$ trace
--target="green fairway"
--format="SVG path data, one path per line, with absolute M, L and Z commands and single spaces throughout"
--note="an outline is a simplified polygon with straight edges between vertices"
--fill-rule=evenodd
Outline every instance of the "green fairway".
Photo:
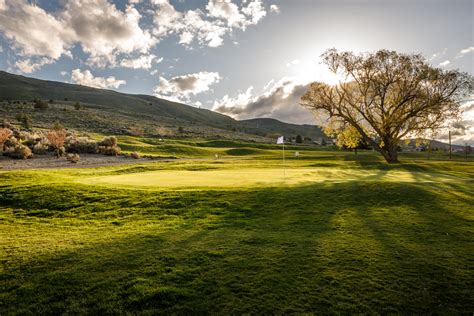
M 342 152 L 306 151 L 298 158 L 288 158 L 284 174 L 279 151 L 269 145 L 238 159 L 176 161 L 87 169 L 0 171 L 0 315 L 19 314 L 178 314 L 201 313 L 234 314 L 332 313 L 472 314 L 474 292 L 474 166 L 472 161 L 425 160 L 415 155 L 402 157 L 402 164 L 388 165 L 370 151 L 356 156 Z M 206 151 L 212 149 L 224 153 L 230 149 L 200 146 Z
M 184 170 L 171 170 L 153 171 L 120 175 L 89 177 L 78 181 L 82 183 L 120 185 L 138 187 L 151 187 L 181 189 L 190 188 L 243 188 L 251 186 L 260 187 L 270 187 L 290 185 L 309 184 L 320 182 L 328 183 L 335 182 L 371 181 L 424 183 L 429 182 L 457 182 L 461 180 L 469 180 L 469 178 L 429 172 L 390 170 L 375 170 L 324 168 L 306 168 L 286 166 L 278 168 L 240 168 L 190 171 Z

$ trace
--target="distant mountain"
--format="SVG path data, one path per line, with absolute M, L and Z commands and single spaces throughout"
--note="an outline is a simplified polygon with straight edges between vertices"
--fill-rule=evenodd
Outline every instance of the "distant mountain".
M 318 139 L 322 137 L 325 137 L 321 130 L 320 126 L 308 125 L 302 125 L 286 123 L 280 121 L 275 119 L 269 118 L 258 118 L 254 119 L 251 119 L 239 121 L 241 126 L 243 126 L 249 133 L 257 134 L 261 131 L 277 134 L 291 135 L 295 136 L 299 134 L 303 136 L 309 137 L 314 139 Z
M 408 143 L 401 147 L 410 147 L 414 149 L 417 148 L 430 148 L 433 150 L 449 150 L 449 145 L 450 144 L 439 141 L 430 139 L 423 139 L 420 143 L 420 140 L 412 139 L 410 139 Z M 460 145 L 452 144 L 451 146 L 452 150 L 463 150 L 465 146 L 464 145 Z
M 81 128 L 89 130 L 121 132 L 131 125 L 142 126 L 149 129 L 157 126 L 176 127 L 180 126 L 192 134 L 212 136 L 218 134 L 234 135 L 239 138 L 244 134 L 263 136 L 277 133 L 289 137 L 299 135 L 315 139 L 325 136 L 318 126 L 289 124 L 273 119 L 257 119 L 238 121 L 230 117 L 210 110 L 197 108 L 179 103 L 173 102 L 147 95 L 125 94 L 110 90 L 99 89 L 78 85 L 52 81 L 41 80 L 0 71 L 0 101 L 0 118 L 12 119 L 20 112 L 31 116 L 34 124 L 45 125 L 50 124 L 53 119 L 74 128 Z M 36 98 L 44 100 L 53 100 L 53 104 L 44 112 L 32 109 L 31 103 L 22 104 L 26 101 L 30 101 Z M 73 105 L 77 102 L 81 103 L 83 110 L 74 112 Z

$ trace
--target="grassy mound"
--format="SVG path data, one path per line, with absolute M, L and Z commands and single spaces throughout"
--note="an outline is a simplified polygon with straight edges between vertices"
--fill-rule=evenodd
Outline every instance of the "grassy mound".
M 262 153 L 262 151 L 260 150 L 255 149 L 251 148 L 234 148 L 232 149 L 226 150 L 225 153 L 229 155 L 237 156 L 254 155 Z

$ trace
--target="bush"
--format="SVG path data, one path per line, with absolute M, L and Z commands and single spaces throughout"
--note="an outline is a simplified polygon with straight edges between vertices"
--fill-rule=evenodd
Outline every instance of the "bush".
M 115 155 L 115 156 L 119 155 L 121 150 L 120 149 L 117 145 L 117 138 L 114 136 L 108 136 L 98 143 L 98 153 L 111 156 Z
M 28 129 L 32 127 L 32 121 L 31 117 L 25 114 L 21 113 L 18 113 L 16 117 L 17 121 L 19 121 L 24 127 Z
M 77 138 L 71 137 L 67 139 L 66 144 L 66 151 L 69 153 L 83 153 L 94 154 L 98 153 L 98 143 L 85 137 L 81 137 Z
M 139 153 L 135 152 L 132 152 L 130 155 L 131 157 L 135 159 L 139 159 L 140 157 Z
M 64 146 L 66 137 L 66 131 L 62 129 L 51 129 L 47 134 L 47 138 L 51 146 L 56 152 L 56 154 L 57 158 L 61 157 L 64 154 L 65 150 Z
M 3 123 L 0 124 L 0 126 L 1 128 L 12 129 L 13 126 L 8 121 L 4 120 Z
M 26 146 L 21 144 L 17 144 L 13 147 L 8 147 L 4 154 L 12 158 L 17 159 L 26 159 L 31 157 L 32 155 L 32 151 Z
M 17 140 L 24 140 L 25 138 L 25 133 L 24 133 L 18 128 L 14 128 L 12 129 L 13 135 Z
M 63 125 L 57 121 L 55 122 L 54 123 L 52 129 L 53 130 L 63 130 L 65 129 Z
M 48 104 L 45 102 L 41 100 L 37 99 L 35 99 L 34 102 L 34 107 L 35 109 L 44 110 L 48 108 Z
M 174 134 L 173 130 L 169 128 L 165 127 L 158 127 L 156 130 L 156 134 L 162 137 L 167 136 L 173 136 Z
M 109 147 L 105 146 L 98 146 L 98 152 L 101 154 L 111 156 L 115 156 L 119 155 L 121 151 L 119 147 L 117 146 L 113 146 Z
M 145 132 L 143 128 L 139 126 L 133 126 L 128 129 L 129 134 L 133 136 L 144 136 L 145 134 Z
M 107 136 L 109 137 L 104 137 L 104 139 L 98 143 L 98 146 L 111 147 L 117 146 L 117 138 L 114 136 Z
M 80 157 L 79 154 L 75 153 L 68 153 L 66 157 L 67 161 L 70 161 L 72 163 L 78 163 L 80 161 Z
M 34 154 L 43 155 L 47 154 L 47 153 L 49 146 L 50 145 L 44 142 L 38 142 L 38 143 L 34 145 L 32 150 Z
M 14 150 L 14 147 L 20 144 L 17 138 L 13 136 L 13 137 L 8 138 L 4 143 L 5 152 L 12 151 Z
M 11 130 L 7 128 L 0 128 L 0 151 L 4 150 L 3 149 L 3 146 L 4 144 L 12 135 L 13 134 Z
M 35 133 L 22 132 L 19 138 L 24 140 L 23 143 L 25 145 L 31 148 L 36 144 L 42 140 L 42 137 L 39 135 Z

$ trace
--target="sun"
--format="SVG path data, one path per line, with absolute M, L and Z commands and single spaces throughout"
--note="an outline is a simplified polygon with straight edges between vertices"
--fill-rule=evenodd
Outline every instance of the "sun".
M 326 65 L 322 64 L 320 60 L 312 60 L 308 61 L 300 61 L 297 65 L 293 65 L 293 75 L 300 83 L 305 84 L 316 81 L 323 82 L 330 85 L 335 85 L 348 80 L 345 76 L 341 74 L 331 72 Z

